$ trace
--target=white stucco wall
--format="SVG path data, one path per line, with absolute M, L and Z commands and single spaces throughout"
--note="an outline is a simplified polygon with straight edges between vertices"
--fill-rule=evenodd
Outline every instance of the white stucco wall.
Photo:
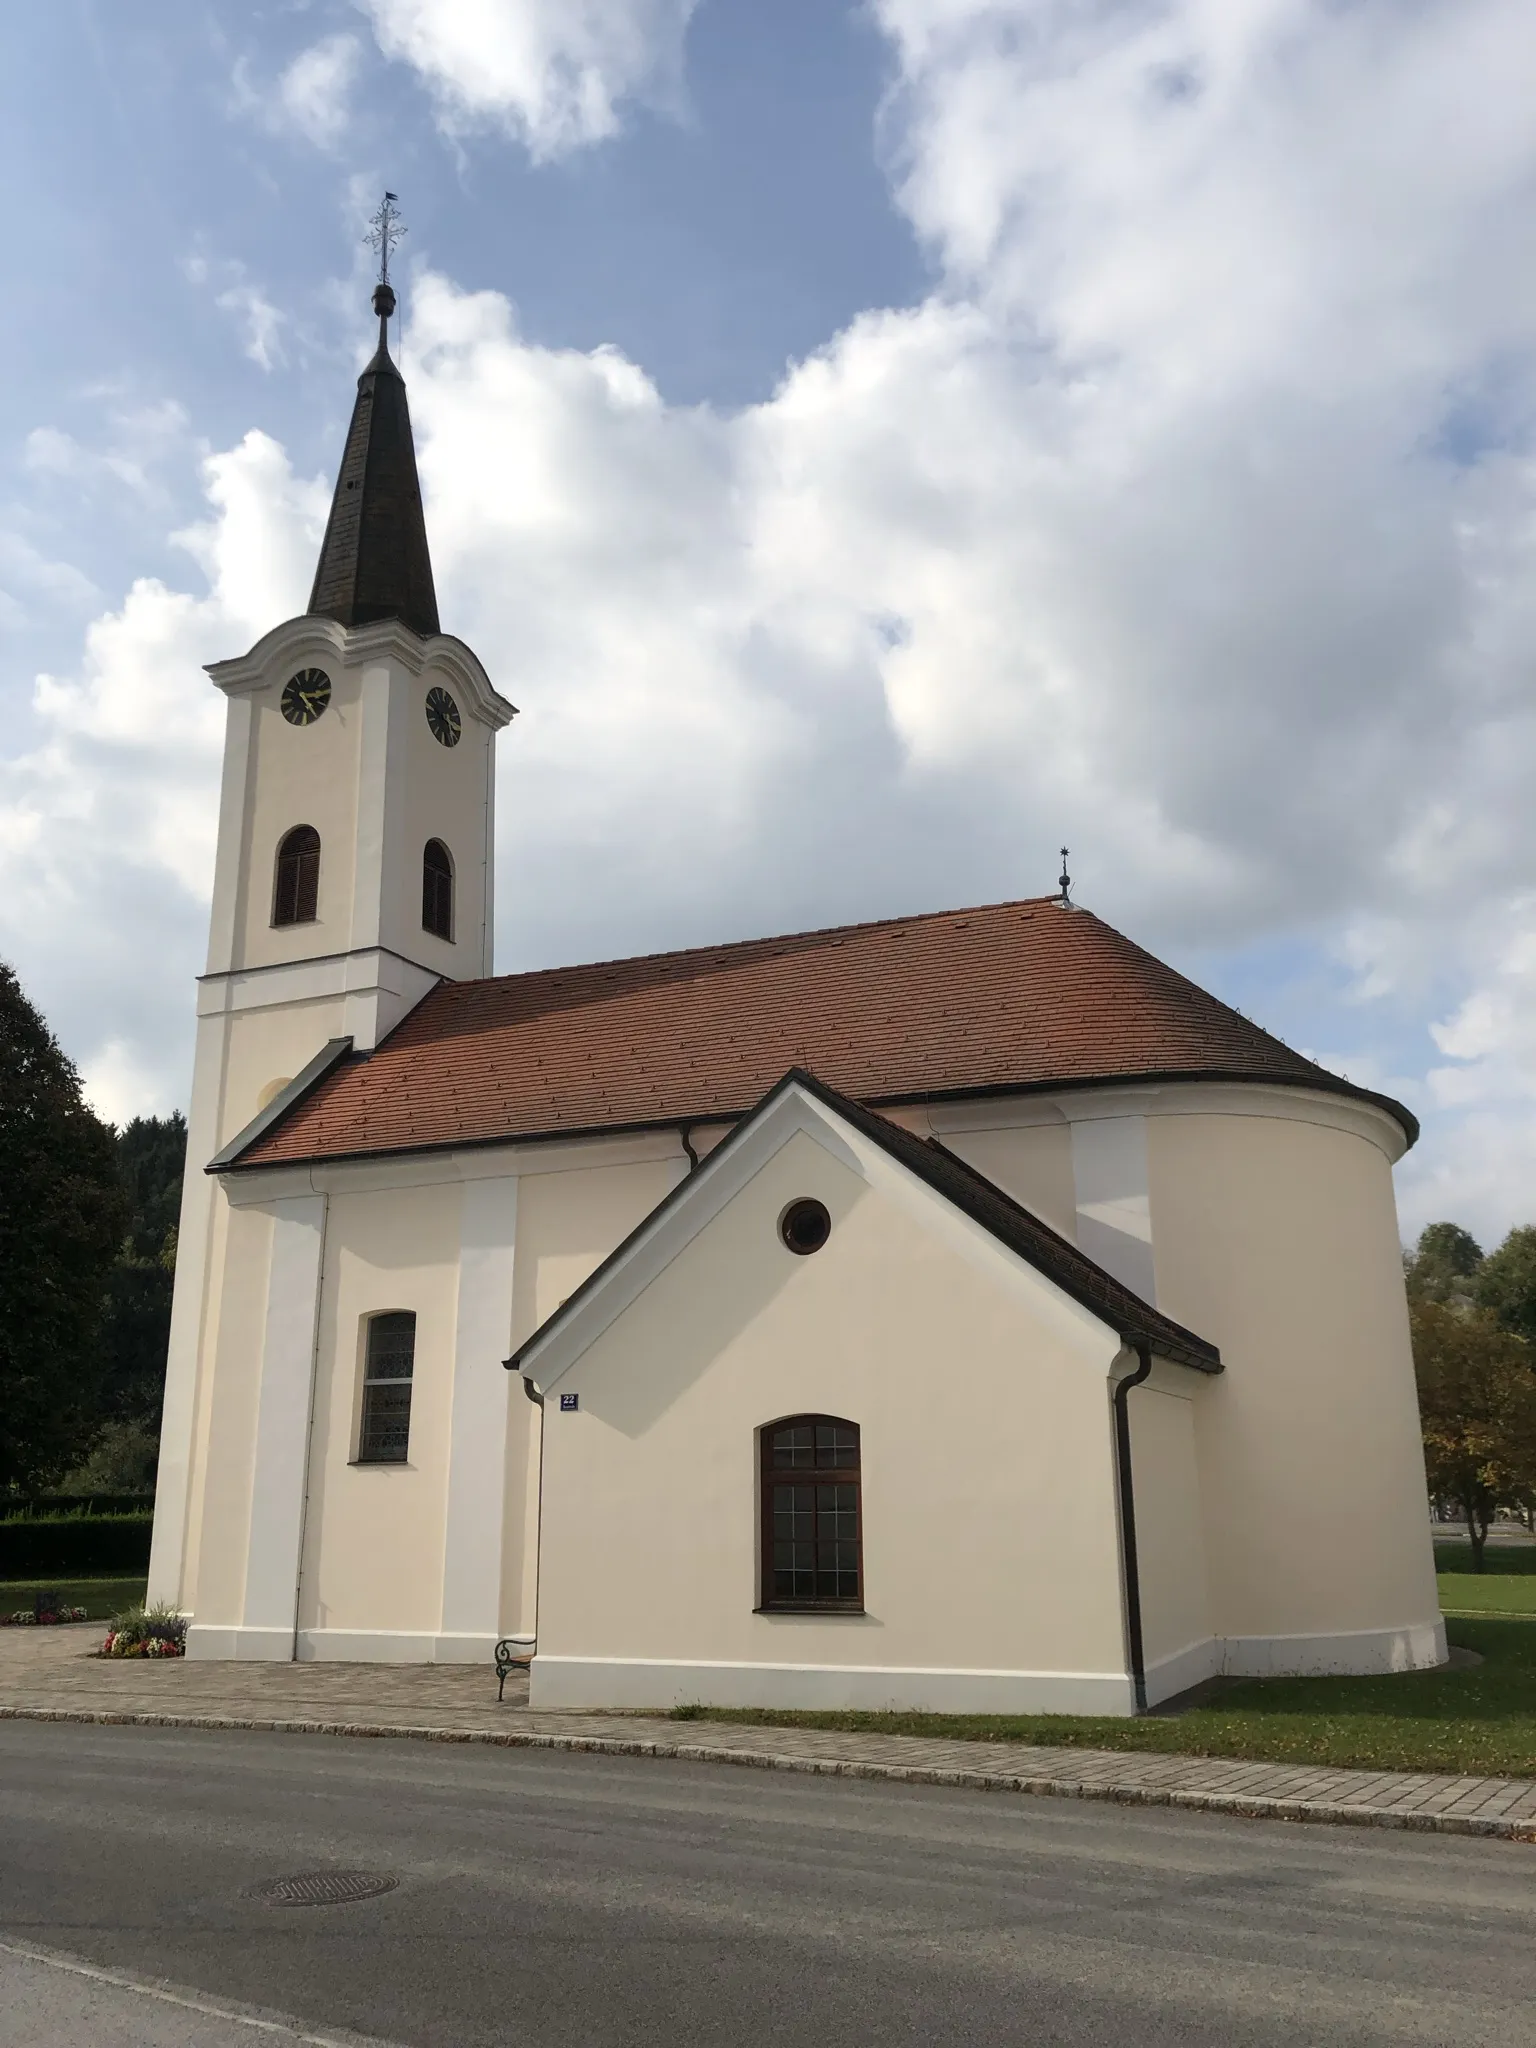
M 750 1181 L 564 1375 L 546 1397 L 536 1705 L 661 1705 L 687 1701 L 1126 1711 L 1128 1701 L 1107 1383 L 1118 1340 L 922 1188 L 903 1198 L 870 1182 L 799 1133 Z M 863 1436 L 865 1614 L 758 1614 L 757 1431 L 775 1419 L 806 1410 L 852 1419 Z M 835 1219 L 829 1245 L 806 1260 L 781 1245 L 776 1220 L 791 1198 L 820 1197 Z M 578 1412 L 560 1412 L 558 1395 L 579 1392 Z
M 213 1236 L 217 1278 L 204 1335 L 205 1355 L 199 1381 L 187 1554 L 178 1605 L 225 1626 L 237 1626 L 242 1618 L 249 1535 L 254 1446 L 273 1221 L 270 1213 L 232 1210 L 220 1199 Z
M 512 1324 L 512 1345 L 528 1337 L 645 1218 L 682 1176 L 688 1163 L 681 1147 L 664 1134 L 647 1149 L 652 1156 L 602 1164 L 582 1164 L 595 1155 L 591 1144 L 545 1148 L 545 1170 L 523 1174 L 519 1183 L 518 1250 Z M 502 1575 L 502 1630 L 531 1639 L 537 1633 L 542 1414 L 514 1380 L 508 1416 Z
M 436 1186 L 331 1196 L 326 1279 L 322 1294 L 304 1552 L 299 1608 L 300 1654 L 379 1654 L 378 1636 L 436 1636 L 440 1625 L 462 1188 Z M 417 1315 L 408 1458 L 403 1464 L 358 1464 L 357 1455 L 366 1320 L 376 1313 L 409 1310 Z
M 1077 1242 L 1077 1198 L 1073 1172 L 1072 1127 L 1062 1120 L 1030 1126 L 986 1129 L 960 1127 L 938 1128 L 942 1143 L 1017 1201 L 1072 1242 Z M 1006 1114 L 1008 1103 L 999 1105 Z
M 1443 1657 L 1396 1216 L 1388 1158 L 1369 1136 L 1306 1117 L 1301 1103 L 1291 1115 L 1165 1115 L 1147 1119 L 1160 1307 L 1219 1344 L 1227 1370 L 1199 1405 L 1197 1439 L 1214 1626 L 1232 1672 L 1387 1670 L 1436 1663 Z
M 249 1608 L 249 1557 L 266 1501 L 278 1500 L 282 1540 L 297 1520 L 280 1507 L 301 1465 L 307 1469 L 302 1578 L 292 1622 L 299 1656 L 390 1661 L 487 1661 L 496 1638 L 535 1630 L 540 1417 L 501 1364 L 515 1340 L 570 1292 L 669 1190 L 684 1163 L 677 1144 L 664 1133 L 651 1140 L 597 1141 L 272 1172 L 217 1184 L 210 1231 L 210 1287 L 192 1435 L 188 1544 L 180 1603 L 194 1614 L 193 1655 L 286 1656 L 290 1650 L 256 1631 Z M 280 1473 L 263 1466 L 259 1417 L 273 1340 L 294 1351 L 272 1316 L 274 1218 L 297 1199 L 323 1214 L 323 1277 L 314 1301 L 313 1422 L 307 1458 L 296 1448 Z M 363 1331 L 367 1317 L 393 1309 L 412 1309 L 418 1320 L 409 1459 L 402 1465 L 357 1465 Z
M 1211 1675 L 1216 1667 L 1196 1442 L 1196 1411 L 1211 1396 L 1213 1380 L 1161 1362 L 1150 1380 L 1127 1395 L 1131 1432 L 1139 1590 L 1148 1703 L 1154 1705 Z

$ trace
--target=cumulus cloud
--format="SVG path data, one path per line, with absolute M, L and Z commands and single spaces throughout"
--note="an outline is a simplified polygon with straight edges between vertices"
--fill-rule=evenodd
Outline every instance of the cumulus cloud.
M 299 53 L 282 73 L 277 85 L 276 102 L 288 127 L 322 147 L 334 148 L 344 137 L 350 113 L 350 97 L 361 53 L 357 37 L 342 32 L 321 40 Z
M 536 160 L 546 160 L 615 135 L 625 100 L 667 100 L 678 91 L 685 31 L 699 0 L 360 0 L 385 55 L 406 62 L 425 79 L 450 127 L 494 121 L 521 139 Z
M 336 33 L 302 49 L 271 82 L 258 82 L 247 59 L 236 62 L 232 79 L 232 106 L 274 134 L 292 135 L 330 154 L 338 151 L 345 141 L 353 118 L 352 95 L 362 55 L 362 45 L 355 34 Z
M 525 713 L 501 744 L 500 948 L 503 965 L 584 956 L 1049 888 L 1062 839 L 1092 906 L 1184 958 L 1270 942 L 1302 947 L 1345 992 L 1329 1028 L 1357 1078 L 1401 1088 L 1427 1115 L 1427 1140 L 1403 1177 L 1409 1223 L 1445 1208 L 1488 1234 L 1523 1215 L 1536 1111 L 1536 829 L 1527 795 L 1536 761 L 1536 468 L 1530 448 L 1536 303 L 1522 242 L 1536 183 L 1536 26 L 1503 0 L 1359 1 L 1231 0 L 876 0 L 899 70 L 886 133 L 901 201 L 944 265 L 943 286 L 922 306 L 867 312 L 742 412 L 672 407 L 621 354 L 538 348 L 503 298 L 420 277 L 411 301 L 411 392 L 443 612 Z M 74 812 L 123 770 L 167 777 L 168 830 L 103 815 L 99 834 L 160 874 L 186 960 L 206 869 L 215 740 L 164 740 L 148 673 L 236 651 L 300 600 L 323 492 L 294 484 L 272 444 L 249 441 L 209 469 L 208 597 L 147 590 L 94 630 L 80 679 L 39 690 L 51 745 L 31 815 L 63 894 L 124 926 L 106 859 L 65 852 Z M 533 148 L 603 130 L 620 88 L 584 129 L 558 64 L 458 106 L 519 124 Z M 502 13 L 374 0 L 382 35 L 453 41 Z M 90 1042 L 122 1074 L 152 1036 L 109 1017 Z M 288 567 L 255 589 L 240 524 Z M 122 673 L 134 738 L 108 734 Z M 151 767 L 151 746 L 181 748 L 175 770 Z M 80 986 L 118 986 L 112 962 Z
M 269 371 L 285 361 L 280 339 L 285 317 L 258 287 L 246 281 L 241 281 L 220 293 L 215 301 L 220 309 L 234 315 L 243 328 L 243 352 L 264 371 Z
M 168 500 L 161 473 L 168 461 L 184 450 L 189 422 L 185 409 L 173 399 L 150 404 L 109 410 L 102 437 L 92 446 L 61 430 L 45 426 L 31 430 L 23 443 L 22 465 L 33 476 L 89 488 L 105 482 L 124 487 L 147 504 L 163 509 Z
M 90 625 L 77 674 L 38 677 L 32 706 L 41 739 L 30 751 L 0 763 L 0 955 L 13 961 L 81 1064 L 104 1113 L 115 1116 L 174 1106 L 185 1099 L 190 977 L 200 966 L 211 880 L 223 705 L 200 672 L 202 664 L 246 645 L 302 604 L 328 496 L 323 483 L 298 483 L 278 445 L 256 433 L 204 465 L 210 519 L 178 537 L 202 569 L 205 589 L 196 596 L 148 578 L 135 583 L 122 604 Z

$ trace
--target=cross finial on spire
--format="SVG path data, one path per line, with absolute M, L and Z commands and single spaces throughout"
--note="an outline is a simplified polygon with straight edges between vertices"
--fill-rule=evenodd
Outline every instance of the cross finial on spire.
M 386 287 L 390 285 L 389 270 L 390 258 L 402 237 L 408 231 L 399 214 L 396 194 L 386 190 L 380 207 L 369 221 L 365 243 L 377 251 L 379 256 L 378 285 Z
M 1068 848 L 1063 846 L 1061 850 L 1062 869 L 1059 881 L 1060 894 L 1059 900 L 1062 907 L 1071 907 L 1070 888 L 1071 879 L 1068 870 Z
M 387 353 L 387 324 L 396 307 L 396 297 L 389 280 L 389 264 L 392 253 L 407 230 L 398 213 L 396 193 L 386 191 L 379 208 L 370 220 L 365 242 L 379 253 L 379 273 L 373 296 L 373 307 L 380 320 L 379 348 Z

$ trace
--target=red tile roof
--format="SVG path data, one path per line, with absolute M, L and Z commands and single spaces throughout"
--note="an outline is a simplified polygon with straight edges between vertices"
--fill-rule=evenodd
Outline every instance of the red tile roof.
M 804 1067 L 855 1101 L 885 1104 L 1156 1077 L 1255 1080 L 1325 1089 L 1384 1105 L 1414 1141 L 1418 1127 L 1409 1112 L 1314 1065 L 1087 912 L 1044 898 L 469 982 L 439 984 L 373 1053 L 347 1058 L 239 1157 L 240 1168 L 740 1117 L 791 1067 Z

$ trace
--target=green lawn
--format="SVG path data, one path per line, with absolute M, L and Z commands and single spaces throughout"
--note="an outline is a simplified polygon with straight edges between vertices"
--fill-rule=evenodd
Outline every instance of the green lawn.
M 57 1593 L 66 1604 L 84 1607 L 90 1620 L 108 1619 L 128 1607 L 142 1602 L 146 1588 L 146 1580 L 141 1576 L 86 1579 L 49 1578 L 0 1582 L 0 1615 L 31 1607 L 39 1589 Z
M 1096 1748 L 1210 1755 L 1338 1766 L 1483 1774 L 1536 1775 L 1536 1550 L 1492 1553 L 1489 1572 L 1474 1576 L 1465 1544 L 1438 1546 L 1437 1563 L 1463 1567 L 1439 1577 L 1450 1643 L 1480 1653 L 1485 1662 L 1475 1668 L 1368 1678 L 1228 1680 L 1205 1703 L 1175 1717 L 1134 1720 L 1053 1716 L 963 1716 L 679 1708 L 674 1717 Z
M 1435 1544 L 1441 1606 L 1447 1615 L 1498 1615 L 1536 1618 L 1536 1546 L 1488 1546 L 1484 1552 L 1484 1569 L 1480 1574 L 1472 1571 L 1470 1546 L 1465 1541 Z
M 1492 1575 L 1536 1577 L 1536 1542 L 1488 1544 L 1484 1550 L 1484 1573 Z M 1472 1575 L 1471 1546 L 1464 1540 L 1436 1540 L 1434 1547 L 1438 1572 Z

